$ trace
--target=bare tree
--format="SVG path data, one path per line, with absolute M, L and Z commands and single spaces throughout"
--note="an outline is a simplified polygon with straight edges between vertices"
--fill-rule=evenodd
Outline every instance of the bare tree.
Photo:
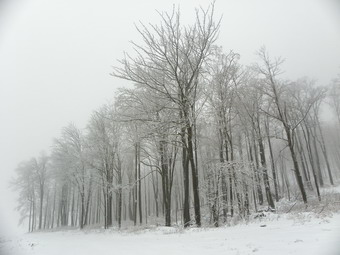
M 40 203 L 39 210 L 39 224 L 37 228 L 42 229 L 43 212 L 43 208 L 44 194 L 46 185 L 47 171 L 48 158 L 46 154 L 42 153 L 40 157 L 38 159 L 34 158 L 33 157 L 32 161 L 34 172 L 35 177 L 38 183 L 39 191 L 39 199 Z
M 91 196 L 92 180 L 86 161 L 85 146 L 84 138 L 81 132 L 77 127 L 72 124 L 64 128 L 62 133 L 61 138 L 55 140 L 53 151 L 53 155 L 56 162 L 58 162 L 61 171 L 67 171 L 67 174 L 73 184 L 77 187 L 80 198 L 79 223 L 80 228 L 83 228 L 86 223 L 86 219 L 88 208 L 89 201 Z
M 194 144 L 196 139 L 195 128 L 195 121 L 197 113 L 195 109 L 200 75 L 202 74 L 203 65 L 210 53 L 211 48 L 217 37 L 220 23 L 214 21 L 214 3 L 206 10 L 202 9 L 196 10 L 196 20 L 194 24 L 190 26 L 183 26 L 180 22 L 180 12 L 174 8 L 172 13 L 160 13 L 161 25 L 151 25 L 148 27 L 142 23 L 136 28 L 143 40 L 143 44 L 139 45 L 133 42 L 137 56 L 133 58 L 128 55 L 120 62 L 122 66 L 114 68 L 113 76 L 135 82 L 159 93 L 159 95 L 176 104 L 182 124 L 182 129 L 181 134 L 183 146 L 182 156 L 184 179 L 184 225 L 187 227 L 190 221 L 189 206 L 189 191 L 188 189 L 189 171 L 188 167 L 190 162 L 192 174 L 195 215 L 196 224 L 200 227 L 201 223 L 200 202 L 198 180 L 198 167 L 195 161 L 195 149 Z
M 264 109 L 260 109 L 266 114 L 282 123 L 285 132 L 287 145 L 289 148 L 293 163 L 296 179 L 304 202 L 307 203 L 307 197 L 301 175 L 294 143 L 294 139 L 296 128 L 303 122 L 315 101 L 317 97 L 309 98 L 307 99 L 302 116 L 295 114 L 291 107 L 292 105 L 293 107 L 295 102 L 288 104 L 287 100 L 292 98 L 295 92 L 288 89 L 287 83 L 278 80 L 278 75 L 282 73 L 280 68 L 283 60 L 279 58 L 272 61 L 269 57 L 264 46 L 258 51 L 258 55 L 260 58 L 262 63 L 260 65 L 256 65 L 255 67 L 259 74 L 263 75 L 263 87 L 260 87 L 261 91 L 267 96 L 271 105 L 271 112 Z

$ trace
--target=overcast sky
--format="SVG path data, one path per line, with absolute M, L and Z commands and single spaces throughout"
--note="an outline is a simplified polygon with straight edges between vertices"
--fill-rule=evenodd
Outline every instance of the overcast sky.
M 13 195 L 8 189 L 8 182 L 19 162 L 38 155 L 41 150 L 49 150 L 54 136 L 58 137 L 63 126 L 72 121 L 81 128 L 85 126 L 91 112 L 114 97 L 116 88 L 127 85 L 127 82 L 116 79 L 109 75 L 116 60 L 122 58 L 123 51 L 130 51 L 129 41 L 139 39 L 133 24 L 139 21 L 157 23 L 159 19 L 155 10 L 171 11 L 173 4 L 180 3 L 183 21 L 188 22 L 192 19 L 195 7 L 208 5 L 211 1 L 197 0 L 174 1 L 146 0 L 140 1 L 126 0 L 122 1 L 102 0 L 93 1 L 81 0 L 60 0 L 56 1 L 36 0 L 0 0 L 0 164 L 0 227 L 4 224 L 14 227 L 17 219 L 12 210 L 14 206 Z M 248 0 L 216 0 L 216 17 L 223 16 L 218 44 L 223 46 L 226 51 L 233 50 L 241 54 L 241 63 L 248 64 L 257 60 L 254 53 L 261 46 L 265 44 L 271 56 L 281 56 L 286 59 L 284 77 L 295 79 L 306 75 L 317 80 L 321 84 L 328 84 L 340 71 L 340 1 L 336 0 Z

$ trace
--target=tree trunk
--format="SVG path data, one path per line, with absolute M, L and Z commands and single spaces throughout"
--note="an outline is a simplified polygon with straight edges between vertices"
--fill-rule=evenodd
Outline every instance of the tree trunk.
M 138 184 L 137 185 L 138 179 L 138 152 L 137 141 L 135 144 L 135 175 L 134 192 L 134 197 L 133 195 L 134 201 L 133 200 L 134 207 L 133 205 L 134 211 L 134 217 L 133 215 L 134 220 L 134 224 L 136 227 L 137 221 L 137 202 L 138 192 L 137 188 Z
M 330 182 L 330 183 L 333 187 L 334 183 L 332 173 L 329 162 L 327 150 L 325 143 L 324 137 L 323 134 L 320 123 L 317 117 L 317 124 L 321 139 L 321 141 L 320 143 L 323 154 L 326 164 L 328 174 Z
M 303 199 L 304 203 L 307 203 L 307 197 L 303 183 L 302 178 L 300 173 L 296 155 L 292 138 L 292 135 L 290 130 L 288 126 L 284 125 L 284 128 L 286 133 L 288 144 L 293 162 L 296 179 Z
M 31 232 L 31 228 L 32 214 L 32 206 L 33 202 L 31 199 L 30 203 L 29 216 L 29 221 L 28 232 Z
M 81 194 L 81 205 L 80 212 L 79 221 L 80 229 L 83 229 L 84 225 L 84 219 L 85 203 L 85 199 L 84 194 L 85 193 Z
M 255 134 L 253 130 L 253 148 L 254 146 L 253 155 L 254 153 L 253 157 L 255 160 L 255 169 L 254 167 L 255 172 L 255 176 L 256 190 L 258 195 L 259 205 L 263 205 L 263 196 L 261 184 L 259 171 L 259 167 L 258 152 L 255 138 Z
M 265 188 L 266 195 L 267 201 L 269 206 L 274 209 L 275 207 L 273 199 L 271 193 L 269 180 L 268 176 L 266 160 L 265 156 L 265 152 L 260 128 L 259 119 L 258 120 L 257 126 L 258 130 L 258 141 L 260 153 L 261 164 L 262 166 L 263 180 Z
M 192 181 L 193 191 L 194 201 L 195 221 L 197 226 L 199 227 L 201 226 L 201 222 L 200 203 L 198 181 L 198 170 L 196 165 L 195 164 L 193 152 L 193 140 L 192 142 L 193 136 L 192 128 L 190 125 L 188 128 L 188 159 L 189 157 L 192 173 Z
M 118 166 L 118 187 L 119 185 L 118 192 L 118 199 L 117 203 L 118 209 L 118 227 L 121 228 L 122 216 L 122 180 L 121 165 L 119 161 Z
M 223 222 L 226 222 L 227 218 L 227 213 L 228 213 L 227 209 L 228 199 L 228 193 L 226 181 L 226 174 L 223 168 L 222 170 L 221 168 L 221 180 L 222 198 L 222 208 L 223 218 Z M 220 129 L 220 138 L 219 151 L 219 155 L 220 163 L 222 164 L 224 163 L 223 150 L 223 141 L 222 132 Z M 220 167 L 222 168 L 222 166 Z
M 138 159 L 137 157 L 138 163 L 138 196 L 139 214 L 139 223 L 142 224 L 142 190 L 141 173 L 140 155 L 140 143 L 139 141 L 137 146 L 138 155 Z
M 43 185 L 41 183 L 40 188 L 40 201 L 39 216 L 39 226 L 38 229 L 39 227 L 39 231 L 42 227 L 43 207 L 44 191 Z
M 322 188 L 324 185 L 324 183 L 323 179 L 321 166 L 319 156 L 316 140 L 316 133 L 313 134 L 313 131 L 311 130 L 312 139 L 313 141 L 314 155 L 316 160 L 317 172 L 320 185 Z M 315 127 L 314 130 L 315 132 Z
M 296 139 L 296 146 L 298 151 L 297 151 L 300 158 L 301 163 L 303 172 L 304 173 L 304 177 L 307 184 L 307 186 L 310 190 L 314 190 L 313 189 L 311 182 L 309 170 L 308 164 L 305 153 L 304 152 L 302 142 L 300 138 L 300 136 L 298 133 L 295 135 Z
M 305 131 L 303 128 L 304 138 L 305 136 L 306 145 L 308 152 L 311 165 L 314 179 L 314 182 L 316 187 L 317 195 L 320 202 L 321 200 L 320 192 L 319 190 L 318 179 L 317 179 L 315 166 L 313 156 L 311 144 L 311 137 L 310 131 L 306 125 L 305 126 Z
M 279 200 L 278 187 L 277 181 L 276 170 L 273 153 L 271 141 L 270 137 L 269 124 L 269 120 L 267 116 L 267 122 L 265 122 L 266 128 L 267 137 L 268 141 L 269 150 L 270 154 L 270 158 L 272 171 L 274 185 L 275 197 L 276 202 L 280 201 Z
M 184 194 L 183 213 L 184 227 L 186 227 L 190 226 L 191 219 L 190 218 L 189 196 L 189 160 L 187 154 L 186 142 L 185 133 L 185 129 L 186 128 L 182 127 L 181 133 L 182 147 L 183 145 L 182 152 L 182 160 L 183 176 Z

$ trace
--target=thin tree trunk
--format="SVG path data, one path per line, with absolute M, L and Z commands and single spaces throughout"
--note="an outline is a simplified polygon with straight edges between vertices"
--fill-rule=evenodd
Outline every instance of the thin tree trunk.
M 39 216 L 39 228 L 38 226 L 39 230 L 43 227 L 42 226 L 43 208 L 44 190 L 43 186 L 41 183 L 40 185 L 40 201 Z
M 142 224 L 142 190 L 141 173 L 140 155 L 140 143 L 139 141 L 137 146 L 138 155 L 138 159 L 137 157 L 138 163 L 138 196 L 139 214 L 139 223 Z
M 316 188 L 317 194 L 319 201 L 321 201 L 320 190 L 319 191 L 318 179 L 317 179 L 315 166 L 313 156 L 311 144 L 311 135 L 309 130 L 307 126 L 305 124 L 305 131 L 303 128 L 303 131 L 305 139 L 308 152 L 313 174 L 314 180 L 314 181 Z
M 324 158 L 326 163 L 327 170 L 330 182 L 330 183 L 333 187 L 334 183 L 332 173 L 329 162 L 327 150 L 325 143 L 324 137 L 323 134 L 321 127 L 320 122 L 317 116 L 317 124 L 321 139 L 320 146 L 321 144 L 321 149 L 323 153 Z
M 228 193 L 226 181 L 226 174 L 223 168 L 222 170 L 221 168 L 221 180 L 222 198 L 222 208 L 223 218 L 223 222 L 226 222 L 227 220 L 227 213 L 228 213 L 227 209 L 228 199 Z M 219 155 L 220 163 L 222 164 L 224 163 L 223 150 L 223 141 L 222 132 L 220 129 L 220 138 L 219 151 Z M 222 168 L 222 166 L 220 167 Z
M 313 140 L 314 155 L 316 159 L 317 172 L 320 185 L 322 187 L 324 186 L 324 182 L 323 179 L 321 166 L 319 156 L 316 140 L 316 133 L 313 134 L 313 130 L 311 130 L 312 142 Z M 314 127 L 314 131 L 316 131 L 315 129 Z
M 259 115 L 258 117 L 257 123 L 258 133 L 258 141 L 260 154 L 261 164 L 262 166 L 263 180 L 265 188 L 266 196 L 268 204 L 271 208 L 275 209 L 275 207 L 273 199 L 271 193 L 269 180 L 268 176 L 267 165 L 266 163 L 265 152 L 262 137 L 259 121 Z
M 32 214 L 32 205 L 33 201 L 31 199 L 30 203 L 29 216 L 29 222 L 28 226 L 29 224 L 28 231 L 29 232 L 31 232 L 31 228 Z
M 253 152 L 255 161 L 255 165 L 256 167 L 254 168 L 255 172 L 255 177 L 256 189 L 258 196 L 259 201 L 259 205 L 263 205 L 263 196 L 261 184 L 259 171 L 259 167 L 258 152 L 255 137 L 254 130 L 253 132 L 253 145 L 254 149 Z
M 311 183 L 309 169 L 305 153 L 304 152 L 302 142 L 300 138 L 300 134 L 298 133 L 295 135 L 296 139 L 296 146 L 298 151 L 297 151 L 300 158 L 301 163 L 303 172 L 304 173 L 304 177 L 307 184 L 307 187 L 311 190 L 313 190 L 313 188 Z
M 136 183 L 138 180 L 138 152 L 137 141 L 135 144 L 135 176 L 134 193 L 134 202 L 133 200 L 134 207 L 133 205 L 134 211 L 134 224 L 136 227 L 137 221 L 137 196 L 138 198 L 137 183 Z

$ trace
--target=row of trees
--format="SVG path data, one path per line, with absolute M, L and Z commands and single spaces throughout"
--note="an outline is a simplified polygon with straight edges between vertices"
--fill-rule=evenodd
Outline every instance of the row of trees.
M 320 186 L 334 185 L 340 174 L 340 141 L 338 133 L 340 125 L 340 82 L 335 80 L 331 90 L 318 86 L 307 78 L 291 81 L 280 79 L 282 59 L 271 59 L 263 47 L 258 52 L 259 62 L 251 66 L 242 66 L 239 62 L 240 55 L 232 51 L 227 53 L 215 44 L 221 23 L 214 20 L 214 4 L 207 9 L 197 9 L 195 22 L 191 25 L 181 25 L 179 9 L 168 13 L 160 13 L 161 25 L 140 25 L 137 29 L 142 39 L 142 44 L 133 43 L 136 56 L 127 55 L 114 70 L 112 76 L 134 82 L 133 89 L 119 89 L 114 103 L 106 105 L 94 112 L 86 128 L 82 130 L 71 124 L 63 129 L 60 137 L 54 141 L 50 155 L 43 154 L 19 165 L 14 185 L 20 190 L 19 208 L 23 219 L 28 217 L 29 231 L 65 226 L 78 226 L 82 228 L 87 225 L 110 227 L 114 225 L 158 223 L 160 216 L 164 217 L 166 226 L 181 224 L 186 227 L 194 223 L 199 226 L 205 221 L 217 226 L 233 217 L 246 217 L 267 205 L 273 211 L 281 198 L 295 199 L 299 198 L 305 203 L 314 196 L 321 200 Z M 325 103 L 332 106 L 339 120 L 338 124 L 326 126 L 320 118 Z

